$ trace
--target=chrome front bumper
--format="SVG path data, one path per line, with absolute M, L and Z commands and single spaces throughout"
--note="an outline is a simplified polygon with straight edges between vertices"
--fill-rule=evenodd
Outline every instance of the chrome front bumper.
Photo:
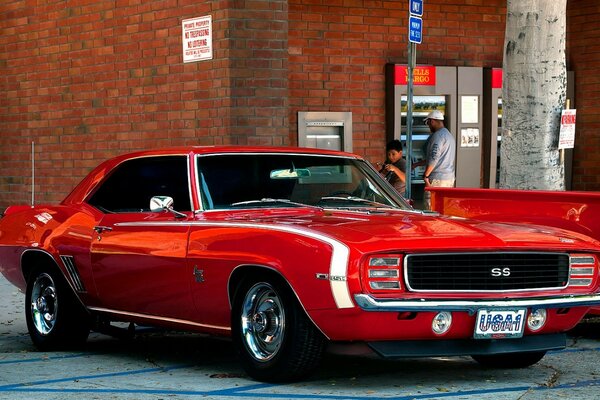
M 483 308 L 563 308 L 593 306 L 600 306 L 600 294 L 586 295 L 576 295 L 553 297 L 540 297 L 523 299 L 451 300 L 429 299 L 413 299 L 409 300 L 395 299 L 378 299 L 366 294 L 356 294 L 354 298 L 359 307 L 366 311 L 416 312 L 421 311 L 461 311 L 474 313 Z

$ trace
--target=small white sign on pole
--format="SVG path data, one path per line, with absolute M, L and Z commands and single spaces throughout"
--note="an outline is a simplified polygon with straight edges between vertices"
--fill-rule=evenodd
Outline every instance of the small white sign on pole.
M 182 23 L 182 33 L 183 59 L 184 63 L 206 60 L 213 59 L 212 31 L 212 18 L 210 15 L 201 17 L 183 20 Z
M 566 109 L 562 110 L 561 117 L 561 122 L 559 136 L 559 144 L 558 149 L 574 148 L 575 135 L 576 117 L 576 109 Z

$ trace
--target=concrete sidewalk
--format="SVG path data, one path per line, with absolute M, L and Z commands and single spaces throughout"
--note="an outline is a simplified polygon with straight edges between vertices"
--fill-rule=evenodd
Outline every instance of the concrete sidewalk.
M 451 358 L 409 359 L 396 361 L 328 355 L 316 374 L 305 382 L 285 385 L 266 384 L 250 380 L 241 369 L 228 341 L 181 333 L 145 333 L 128 342 L 93 333 L 86 347 L 79 352 L 36 352 L 28 337 L 23 310 L 24 296 L 0 276 L 0 399 L 140 399 L 326 399 L 331 400 L 398 399 L 597 399 L 600 382 L 600 321 L 585 322 L 572 333 L 568 350 L 549 353 L 538 365 L 522 370 L 502 370 L 484 369 L 467 357 Z

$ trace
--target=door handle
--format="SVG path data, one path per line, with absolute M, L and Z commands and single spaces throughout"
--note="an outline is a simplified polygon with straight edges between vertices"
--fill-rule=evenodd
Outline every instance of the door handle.
M 99 234 L 100 234 L 104 232 L 108 232 L 113 230 L 113 228 L 112 227 L 104 226 L 96 226 L 92 229 Z

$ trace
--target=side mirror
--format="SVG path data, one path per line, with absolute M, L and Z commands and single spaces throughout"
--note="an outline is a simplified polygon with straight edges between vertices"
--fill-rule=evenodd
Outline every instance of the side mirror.
M 187 216 L 186 214 L 176 211 L 173 207 L 174 201 L 172 197 L 168 196 L 153 196 L 150 201 L 150 210 L 153 212 L 157 212 L 168 211 L 174 214 L 178 218 L 186 218 Z
M 166 196 L 153 196 L 150 201 L 150 210 L 153 212 L 159 212 L 173 209 L 174 201 L 172 197 Z

